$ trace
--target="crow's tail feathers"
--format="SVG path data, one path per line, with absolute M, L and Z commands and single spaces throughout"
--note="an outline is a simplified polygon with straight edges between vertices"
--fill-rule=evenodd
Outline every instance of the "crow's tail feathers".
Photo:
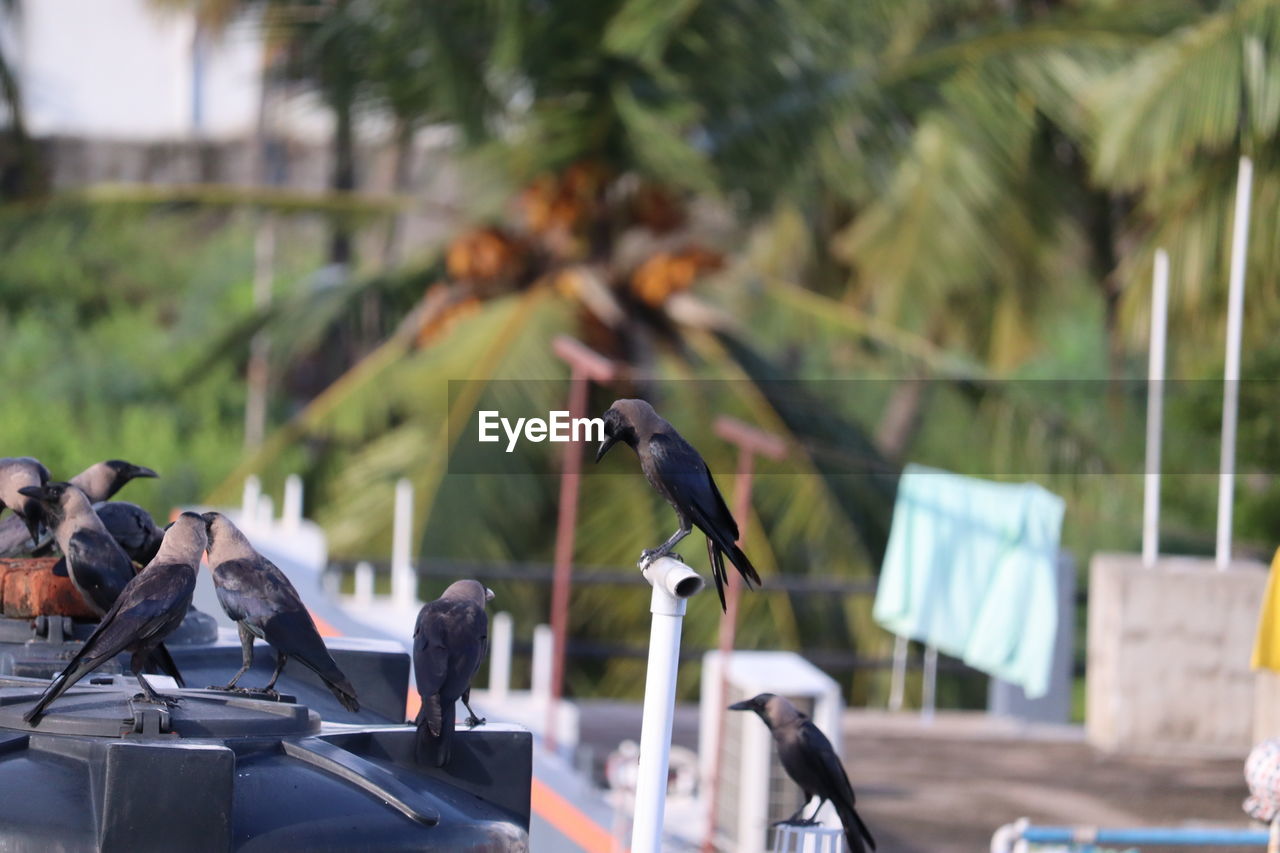
M 846 839 L 850 850 L 854 853 L 865 853 L 869 849 L 874 851 L 876 846 L 873 836 L 852 805 L 842 806 L 837 803 L 837 812 L 845 831 Z
M 148 673 L 157 669 L 161 672 L 173 678 L 179 688 L 185 688 L 185 683 L 180 671 L 165 645 L 161 642 L 152 650 L 151 657 L 152 665 L 147 667 Z
M 358 712 L 360 708 L 359 702 L 353 686 L 344 677 L 340 680 L 325 680 L 326 685 L 343 706 L 350 712 Z
M 443 702 L 438 694 L 433 694 L 424 698 L 421 708 L 415 721 L 417 727 L 416 756 L 419 763 L 433 763 L 437 766 L 443 766 L 448 762 L 455 720 L 455 702 Z

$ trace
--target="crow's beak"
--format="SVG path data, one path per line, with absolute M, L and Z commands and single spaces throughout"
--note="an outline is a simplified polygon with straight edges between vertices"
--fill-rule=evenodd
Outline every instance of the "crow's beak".
M 159 475 L 153 470 L 144 466 L 133 465 L 130 472 L 133 478 L 158 478 Z
M 23 495 L 34 499 L 38 501 L 47 502 L 53 499 L 45 486 L 24 486 L 19 489 L 19 493 Z
M 729 710 L 740 711 L 753 711 L 756 709 L 752 703 L 752 700 L 748 699 L 733 704 L 727 707 Z
M 595 462 L 598 463 L 616 442 L 618 438 L 611 436 L 606 436 L 599 446 L 595 458 Z
M 486 602 L 492 601 L 495 597 L 495 593 L 490 589 L 486 587 L 485 590 L 485 598 Z
M 175 522 L 171 522 L 162 528 L 163 532 L 165 532 L 169 531 L 169 529 L 173 527 L 176 522 L 175 520 Z

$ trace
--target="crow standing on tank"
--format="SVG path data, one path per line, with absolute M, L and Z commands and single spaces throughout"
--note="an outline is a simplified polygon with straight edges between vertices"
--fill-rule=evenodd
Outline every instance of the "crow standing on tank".
M 758 573 L 736 543 L 739 533 L 737 524 L 725 503 L 704 460 L 688 442 L 643 399 L 616 400 L 603 416 L 605 437 L 596 454 L 597 464 L 615 443 L 620 441 L 631 447 L 639 457 L 641 469 L 649 483 L 677 512 L 680 528 L 658 548 L 645 550 L 641 558 L 646 561 L 667 555 L 696 526 L 705 534 L 711 568 L 723 609 L 727 609 L 724 588 L 727 577 L 723 559 L 726 554 L 749 586 L 762 584 Z
M 785 823 L 812 824 L 823 804 L 830 801 L 835 807 L 844 829 L 849 848 L 854 853 L 865 853 L 867 847 L 875 851 L 875 841 L 855 809 L 855 796 L 847 775 L 828 738 L 786 698 L 768 693 L 764 693 L 729 706 L 729 710 L 754 712 L 765 722 L 773 736 L 781 762 L 788 775 L 803 791 L 805 799 L 800 808 Z M 805 806 L 815 796 L 821 798 L 813 817 L 806 821 L 799 820 Z
M 158 476 L 152 469 L 130 463 L 123 460 L 107 460 L 93 465 L 71 478 L 69 482 L 82 490 L 91 504 L 109 500 L 128 482 L 136 478 L 154 478 Z M 0 556 L 13 556 L 30 552 L 38 546 L 41 538 L 36 530 L 26 529 L 17 518 L 0 520 Z M 46 470 L 45 482 L 52 479 Z
M 15 518 L 6 521 L 22 523 L 33 540 L 37 538 L 41 519 L 40 503 L 35 499 L 22 494 L 20 490 L 25 487 L 36 487 L 45 485 L 50 479 L 49 471 L 36 459 L 29 457 L 0 458 L 0 512 L 7 508 L 13 512 Z M 11 524 L 15 529 L 20 530 L 19 524 Z
M 179 700 L 156 693 L 142 675 L 152 657 L 158 652 L 165 654 L 163 640 L 180 625 L 191 603 L 198 565 L 207 544 L 204 519 L 195 513 L 184 512 L 168 529 L 156 557 L 129 582 L 93 632 L 60 675 L 56 677 L 34 707 L 23 716 L 35 726 L 48 705 L 87 674 L 124 651 L 132 652 L 131 668 L 148 700 L 172 705 Z
M 82 490 L 69 483 L 49 483 L 42 486 L 23 487 L 20 492 L 39 502 L 44 523 L 52 527 L 55 541 L 62 552 L 67 573 L 88 604 L 101 615 L 108 611 L 134 575 L 134 564 L 106 528 Z
M 275 671 L 263 691 L 271 693 L 288 660 L 293 657 L 316 673 L 346 709 L 355 713 L 360 707 L 355 690 L 329 653 L 311 617 L 295 588 L 281 570 L 256 551 L 240 530 L 220 512 L 207 512 L 203 516 L 207 528 L 209 561 L 218 599 L 227 615 L 237 623 L 242 645 L 242 667 L 222 689 L 231 690 L 252 665 L 254 639 L 263 639 L 273 647 L 278 658 Z
M 93 508 L 106 529 L 132 561 L 140 565 L 147 565 L 157 552 L 165 534 L 155 523 L 151 515 L 143 508 L 133 503 L 122 501 L 107 501 L 93 504 Z
M 469 712 L 467 724 L 473 727 L 482 723 L 469 704 L 470 682 L 479 668 L 487 647 L 488 621 L 485 606 L 493 597 L 493 593 L 476 580 L 460 580 L 450 585 L 439 598 L 423 605 L 418 616 L 413 637 L 413 662 L 417 687 L 422 704 L 416 719 L 418 761 L 425 762 L 432 759 L 438 767 L 448 763 L 455 724 L 456 702 L 461 699 Z

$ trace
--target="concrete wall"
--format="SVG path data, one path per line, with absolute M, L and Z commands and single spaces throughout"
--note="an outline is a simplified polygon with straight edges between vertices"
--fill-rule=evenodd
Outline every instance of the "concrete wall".
M 1266 577 L 1265 565 L 1238 561 L 1226 571 L 1217 571 L 1211 559 L 1164 558 L 1152 569 L 1143 568 L 1138 554 L 1097 554 L 1090 566 L 1086 724 L 1089 741 L 1102 749 L 1144 752 L 1187 748 L 1246 754 L 1254 740 L 1256 684 L 1249 663 Z

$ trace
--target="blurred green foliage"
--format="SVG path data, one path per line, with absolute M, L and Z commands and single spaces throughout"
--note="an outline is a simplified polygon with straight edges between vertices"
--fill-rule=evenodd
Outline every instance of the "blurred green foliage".
M 309 507 L 340 557 L 382 557 L 389 549 L 393 481 L 413 480 L 423 557 L 494 562 L 551 560 L 559 456 L 544 444 L 476 475 L 457 436 L 477 407 L 539 412 L 562 405 L 566 369 L 548 350 L 555 334 L 571 333 L 632 369 L 625 382 L 592 392 L 593 411 L 624 393 L 650 396 L 721 472 L 733 470 L 734 454 L 710 429 L 722 412 L 785 435 L 792 451 L 786 463 L 761 463 L 745 546 L 764 573 L 874 578 L 887 528 L 897 465 L 911 460 L 975 475 L 1037 480 L 1069 500 L 1064 539 L 1082 567 L 1094 550 L 1138 548 L 1144 406 L 1143 378 L 1152 252 L 1162 245 L 1172 254 L 1170 374 L 1192 381 L 1169 398 L 1163 530 L 1169 551 L 1206 552 L 1213 542 L 1227 247 L 1237 157 L 1250 153 L 1257 167 L 1249 264 L 1245 375 L 1261 380 L 1243 396 L 1236 533 L 1244 549 L 1264 555 L 1274 544 L 1280 493 L 1272 380 L 1280 368 L 1277 209 L 1280 204 L 1280 2 L 1032 3 L 905 0 L 485 2 L 201 2 L 212 25 L 248 8 L 274 45 L 267 78 L 312 90 L 335 116 L 333 195 L 277 210 L 276 303 L 258 311 L 251 295 L 256 195 L 137 199 L 25 202 L 0 209 L 0 338 L 4 343 L 0 449 L 41 456 L 57 474 L 112 455 L 157 467 L 164 478 L 129 491 L 157 513 L 189 500 L 235 501 L 244 474 L 259 473 L 273 490 L 289 472 L 305 476 Z M 420 127 L 457 130 L 451 158 L 471 191 L 453 244 L 355 258 L 350 234 L 378 240 L 395 216 L 331 217 L 361 178 L 355 143 L 362 115 L 389 118 L 401 166 Z M 575 559 L 581 565 L 625 565 L 670 532 L 672 516 L 619 453 L 584 483 Z M 871 623 L 868 599 L 764 593 L 745 597 L 739 644 L 887 653 L 891 640 Z M 573 637 L 641 645 L 648 629 L 645 598 L 587 585 L 574 590 Z M 262 330 L 271 338 L 272 434 L 260 450 L 241 452 L 249 337 Z M 574 667 L 571 688 L 606 695 L 636 695 L 639 663 L 613 659 Z M 494 585 L 525 635 L 547 612 L 546 589 L 514 582 Z M 641 286 L 643 266 L 687 250 L 717 259 L 691 279 Z M 713 645 L 720 616 L 710 595 L 690 605 L 689 644 Z M 884 678 L 876 674 L 847 681 L 856 702 L 884 697 Z M 481 244 L 508 263 L 498 271 L 476 272 Z M 541 225 L 531 209 L 563 218 Z

